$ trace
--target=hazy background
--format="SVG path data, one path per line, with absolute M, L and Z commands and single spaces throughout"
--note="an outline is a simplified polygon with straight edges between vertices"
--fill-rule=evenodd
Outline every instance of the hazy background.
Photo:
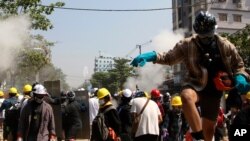
M 93 72 L 94 64 L 94 58 L 98 56 L 100 51 L 103 53 L 111 55 L 115 57 L 124 57 L 139 44 L 142 44 L 152 40 L 152 42 L 142 47 L 142 52 L 150 51 L 154 49 L 154 44 L 163 45 L 161 42 L 166 42 L 164 45 L 167 49 L 168 46 L 172 47 L 172 44 L 167 44 L 175 37 L 171 34 L 172 26 L 172 10 L 140 12 L 104 12 L 82 11 L 55 9 L 55 11 L 50 18 L 54 25 L 54 29 L 44 32 L 37 32 L 43 35 L 49 40 L 58 42 L 52 49 L 52 60 L 55 65 L 63 70 L 63 71 L 67 76 L 67 81 L 72 87 L 76 87 L 83 83 L 85 79 L 88 79 Z M 111 9 L 143 9 L 166 8 L 172 7 L 170 0 L 151 1 L 139 0 L 107 0 L 103 1 L 93 0 L 62 0 L 66 3 L 65 7 L 78 8 Z M 139 50 L 137 49 L 129 55 L 133 57 L 139 54 Z M 168 36 L 158 37 L 165 33 L 170 32 L 172 37 Z M 52 2 L 56 0 L 47 0 L 47 3 Z M 155 41 L 157 36 L 158 42 Z

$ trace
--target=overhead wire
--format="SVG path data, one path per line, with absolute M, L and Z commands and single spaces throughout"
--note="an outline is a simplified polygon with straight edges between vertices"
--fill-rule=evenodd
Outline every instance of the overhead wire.
M 191 7 L 205 5 L 217 3 L 222 3 L 218 1 L 216 3 L 215 0 L 211 0 L 210 2 L 202 1 L 197 2 L 197 3 L 181 6 L 176 7 L 160 8 L 141 9 L 100 9 L 92 8 L 94 9 L 88 8 L 80 8 L 64 7 L 52 6 L 44 5 L 40 4 L 39 6 L 49 7 L 53 7 L 57 9 L 68 10 L 86 11 L 105 12 L 138 12 L 155 11 L 159 11 L 175 9 L 182 7 Z

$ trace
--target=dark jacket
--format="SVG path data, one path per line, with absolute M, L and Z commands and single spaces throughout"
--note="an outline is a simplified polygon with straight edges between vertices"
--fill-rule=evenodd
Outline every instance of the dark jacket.
M 112 109 L 108 111 L 104 114 L 105 116 L 105 122 L 107 126 L 112 128 L 115 132 L 117 136 L 120 136 L 121 132 L 121 121 L 119 117 L 118 113 L 116 109 Z M 108 105 L 106 106 L 102 108 L 101 107 L 99 112 L 102 112 L 107 108 L 113 105 Z
M 118 106 L 117 110 L 119 115 L 119 117 L 121 121 L 121 132 L 124 133 L 129 134 L 130 136 L 131 132 L 132 124 L 132 119 L 130 111 L 131 107 L 132 106 L 128 104 L 130 103 L 125 103 L 127 104 L 122 104 Z
M 82 128 L 82 123 L 80 115 L 81 109 L 80 104 L 76 101 L 72 101 L 65 105 L 65 106 L 66 107 L 62 106 L 62 120 L 64 129 L 67 128 L 77 127 L 78 128 Z
M 194 35 L 194 36 L 186 38 L 175 45 L 175 47 L 171 50 L 167 52 L 159 53 L 157 54 L 157 58 L 155 62 L 156 63 L 160 64 L 173 65 L 179 63 L 184 63 L 187 69 L 188 73 L 188 74 L 183 85 L 189 85 L 191 86 L 198 91 L 203 90 L 207 84 L 208 78 L 208 73 L 207 69 L 200 64 L 200 62 L 204 56 L 202 54 L 199 49 L 201 45 L 199 44 L 198 40 L 197 35 Z M 225 66 L 226 72 L 232 76 L 236 74 L 242 74 L 249 78 L 249 75 L 245 72 L 244 63 L 242 59 L 238 53 L 236 47 L 230 42 L 225 38 L 222 37 L 218 35 L 215 35 L 215 36 L 219 50 L 221 55 L 222 61 Z
M 55 127 L 54 116 L 52 108 L 49 104 L 44 101 L 43 102 L 41 106 L 42 106 L 42 111 L 40 127 L 38 132 L 37 139 L 39 141 L 48 141 L 50 136 L 53 135 L 55 136 Z M 20 136 L 22 137 L 24 141 L 27 139 L 30 127 L 31 120 L 32 112 L 32 101 L 34 100 L 31 100 L 25 105 L 20 116 L 20 121 L 18 127 L 18 136 Z

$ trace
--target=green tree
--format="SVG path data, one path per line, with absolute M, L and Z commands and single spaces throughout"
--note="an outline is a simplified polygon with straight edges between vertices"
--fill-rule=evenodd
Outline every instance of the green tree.
M 42 5 L 42 0 L 0 0 L 0 17 L 5 18 L 12 15 L 28 14 L 30 16 L 32 23 L 32 28 L 35 29 L 46 30 L 54 28 L 51 22 L 47 17 L 47 16 L 52 14 L 54 10 L 54 6 L 59 7 L 65 6 L 63 2 L 58 2 L 49 4 L 49 6 L 46 6 Z
M 132 67 L 128 64 L 130 61 L 130 60 L 122 58 L 117 58 L 119 59 L 114 59 L 114 69 L 112 69 L 109 71 L 111 78 L 111 80 L 115 80 L 117 81 L 113 82 L 113 86 L 114 86 L 116 90 L 122 90 L 123 88 L 124 83 L 126 82 L 127 78 L 133 75 L 132 73 L 133 69 L 133 67 Z
M 112 69 L 107 72 L 97 72 L 93 74 L 91 79 L 90 80 L 91 83 L 93 87 L 100 87 L 98 88 L 104 87 L 106 88 L 113 94 L 118 91 L 123 89 L 123 86 L 126 81 L 126 80 L 128 77 L 133 75 L 132 70 L 133 72 L 133 68 L 129 66 L 128 62 L 130 62 L 131 61 L 123 58 L 117 58 L 119 59 L 114 59 L 114 69 Z
M 249 68 L 250 68 L 250 55 L 249 57 L 250 51 L 250 25 L 248 25 L 250 24 L 246 25 L 246 27 L 232 34 L 224 33 L 221 35 L 228 38 L 227 39 L 233 43 L 237 48 L 244 61 L 246 67 Z

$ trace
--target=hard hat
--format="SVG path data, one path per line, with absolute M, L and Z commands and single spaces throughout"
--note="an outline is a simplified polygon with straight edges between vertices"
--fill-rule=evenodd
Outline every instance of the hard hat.
M 47 95 L 48 94 L 46 89 L 43 85 L 39 84 L 37 84 L 36 86 L 35 84 L 34 91 L 33 93 L 36 94 L 43 95 Z
M 28 84 L 26 84 L 23 88 L 23 92 L 25 93 L 33 91 L 32 90 L 32 86 Z
M 135 97 L 145 97 L 149 98 L 149 96 L 147 92 L 141 91 L 139 91 L 135 93 Z
M 61 91 L 61 95 L 60 93 L 61 97 L 61 98 L 65 98 L 66 100 L 67 96 L 67 93 L 65 91 Z
M 175 96 L 172 98 L 171 105 L 174 106 L 182 106 L 182 104 L 181 97 L 179 96 Z
M 101 99 L 107 96 L 108 95 L 110 95 L 110 93 L 106 88 L 102 88 L 98 90 L 97 95 L 98 99 Z
M 250 99 L 250 90 L 248 93 L 247 91 L 246 97 L 249 101 Z
M 123 96 L 128 98 L 132 96 L 132 91 L 129 89 L 124 89 L 122 92 L 122 94 Z
M 4 92 L 2 91 L 0 91 L 0 97 L 3 97 L 4 96 Z
M 216 23 L 217 25 L 215 17 L 207 11 L 202 11 L 196 16 L 193 26 L 193 28 L 196 33 L 202 35 L 209 35 L 214 33 L 216 28 Z
M 17 89 L 15 87 L 11 87 L 9 90 L 9 93 L 13 94 L 17 94 Z
M 151 97 L 154 98 L 159 98 L 161 95 L 159 90 L 157 89 L 152 89 L 151 93 Z

